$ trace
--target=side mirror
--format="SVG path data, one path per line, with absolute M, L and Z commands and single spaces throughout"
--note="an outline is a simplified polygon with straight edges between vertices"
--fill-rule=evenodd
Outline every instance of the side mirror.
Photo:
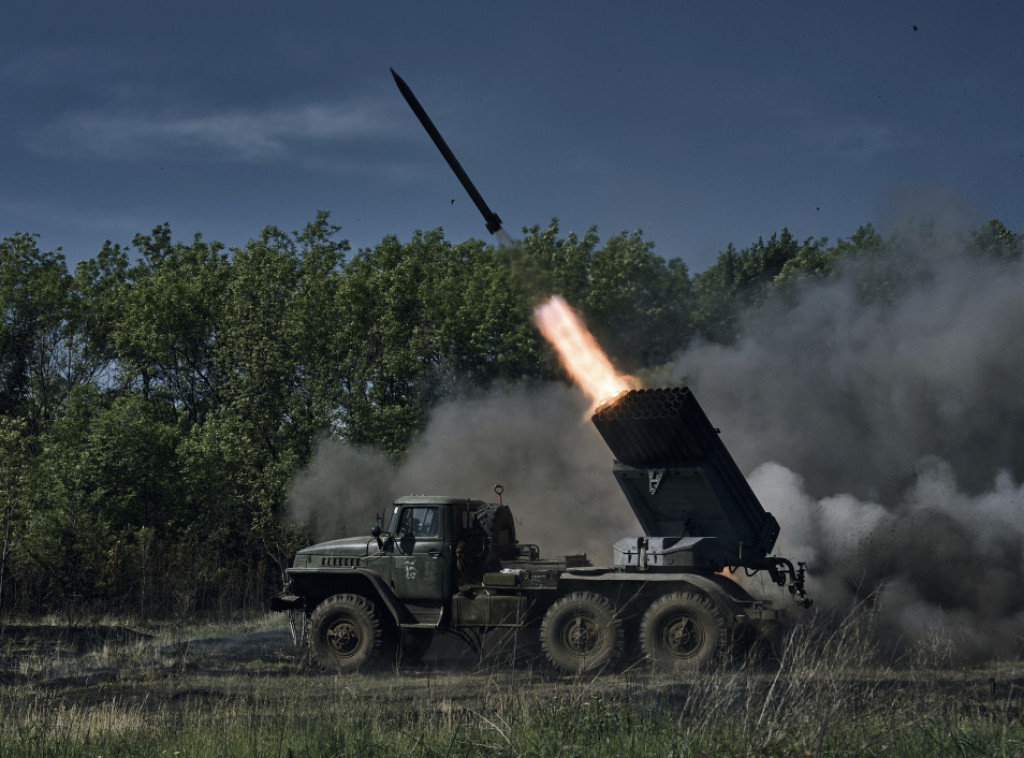
M 374 524 L 371 528 L 371 536 L 375 538 L 377 542 L 379 551 L 383 551 L 384 547 L 384 543 L 380 536 L 383 532 L 382 525 L 382 519 L 380 515 L 378 515 Z

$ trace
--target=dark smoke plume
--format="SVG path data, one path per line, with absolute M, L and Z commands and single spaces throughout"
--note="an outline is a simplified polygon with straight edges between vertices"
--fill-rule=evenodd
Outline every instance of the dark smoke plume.
M 699 344 L 678 357 L 673 380 L 692 387 L 767 509 L 779 519 L 783 531 L 777 550 L 809 562 L 813 588 L 824 602 L 841 605 L 879 590 L 880 621 L 894 637 L 908 642 L 936 633 L 945 635 L 964 657 L 1019 654 L 1024 632 L 1024 410 L 1024 269 L 1020 262 L 996 263 L 971 257 L 961 235 L 923 234 L 897 233 L 894 254 L 881 261 L 851 263 L 838 279 L 803 285 L 785 307 L 775 303 L 747 316 L 743 336 L 735 346 Z

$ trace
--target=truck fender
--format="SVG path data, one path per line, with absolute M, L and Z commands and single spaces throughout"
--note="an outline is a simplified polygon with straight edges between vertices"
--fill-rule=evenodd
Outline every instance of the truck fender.
M 689 575 L 685 578 L 685 582 L 691 585 L 699 592 L 713 601 L 730 623 L 730 626 L 734 626 L 746 618 L 746 611 L 717 583 L 709 578 L 698 575 Z
M 665 592 L 676 591 L 681 587 L 690 587 L 696 592 L 709 598 L 720 610 L 732 628 L 746 621 L 748 611 L 717 582 L 713 578 L 697 574 L 641 574 L 637 573 L 625 574 L 614 572 L 585 573 L 581 571 L 565 574 L 561 579 L 570 579 L 574 583 L 605 583 L 628 584 L 642 582 L 652 588 L 665 584 Z M 737 591 L 744 591 L 737 585 Z
M 376 591 L 381 601 L 394 621 L 397 626 L 410 620 L 406 617 L 408 614 L 403 603 L 398 599 L 390 588 L 379 575 L 374 572 L 368 571 L 361 569 L 356 569 L 356 572 L 366 577 Z
M 357 567 L 353 567 L 330 573 L 335 574 L 336 582 L 329 595 L 351 592 L 368 596 L 379 603 L 397 626 L 413 621 L 402 603 L 377 573 Z M 288 573 L 293 576 L 304 573 L 304 571 L 292 569 Z M 306 611 L 311 614 L 315 606 L 306 604 Z M 322 579 L 325 573 L 319 570 L 316 575 Z

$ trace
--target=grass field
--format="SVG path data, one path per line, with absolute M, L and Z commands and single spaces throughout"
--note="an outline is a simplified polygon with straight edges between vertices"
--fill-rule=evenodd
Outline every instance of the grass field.
M 1024 666 L 1017 661 L 964 668 L 949 664 L 949 646 L 933 641 L 894 661 L 882 661 L 859 620 L 832 627 L 807 623 L 788 635 L 771 663 L 734 662 L 718 670 L 672 679 L 641 665 L 620 673 L 582 678 L 559 677 L 526 664 L 502 665 L 496 656 L 480 663 L 450 642 L 441 642 L 422 666 L 344 677 L 312 671 L 295 652 L 280 616 L 219 625 L 142 627 L 111 623 L 75 627 L 41 624 L 7 624 L 0 635 L 0 756 L 659 756 L 821 756 L 830 755 L 959 756 L 1024 756 Z

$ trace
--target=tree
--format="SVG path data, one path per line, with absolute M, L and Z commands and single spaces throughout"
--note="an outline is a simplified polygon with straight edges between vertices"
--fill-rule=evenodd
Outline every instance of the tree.
M 622 232 L 594 251 L 589 262 L 587 291 L 583 303 L 586 316 L 601 344 L 616 363 L 629 371 L 657 366 L 669 360 L 673 354 L 687 345 L 692 335 L 692 302 L 691 285 L 686 265 L 678 260 L 667 262 L 653 252 L 653 243 L 643 239 L 641 232 Z
M 33 609 L 64 611 L 70 624 L 79 610 L 96 610 L 96 599 L 105 596 L 109 565 L 105 558 L 111 544 L 105 523 L 94 507 L 104 494 L 95 490 L 96 473 L 85 441 L 99 400 L 95 393 L 79 389 L 69 398 L 58 421 L 45 433 L 34 440 L 36 451 L 31 464 L 26 494 L 28 517 L 24 535 L 18 551 L 21 599 Z
M 213 375 L 218 377 L 218 404 L 190 433 L 179 450 L 188 500 L 194 512 L 191 540 L 203 546 L 205 573 L 221 577 L 224 584 L 239 584 L 236 572 L 243 569 L 247 589 L 278 578 L 281 544 L 288 542 L 279 518 L 290 480 L 311 455 L 313 440 L 331 429 L 339 413 L 342 380 L 335 336 L 340 317 L 335 296 L 348 243 L 335 237 L 340 228 L 329 223 L 328 213 L 322 212 L 300 232 L 287 233 L 269 226 L 243 248 L 233 250 L 230 268 L 224 280 L 218 331 L 211 352 Z M 207 594 L 196 579 L 196 596 Z
M 703 338 L 715 342 L 728 343 L 734 341 L 738 334 L 739 309 L 735 301 L 736 285 L 741 265 L 741 259 L 733 244 L 729 243 L 725 251 L 720 252 L 715 264 L 695 276 L 693 282 L 694 304 L 694 322 L 696 330 Z
M 0 413 L 18 415 L 28 420 L 31 433 L 37 433 L 48 424 L 74 382 L 75 352 L 70 342 L 73 333 L 69 328 L 71 313 L 71 283 L 62 254 L 41 252 L 33 235 L 17 234 L 0 241 L 0 307 L 2 314 L 0 325 Z
M 542 372 L 540 341 L 531 321 L 531 301 L 517 277 L 515 264 L 503 249 L 471 240 L 452 247 L 453 270 L 447 279 L 435 283 L 443 290 L 453 289 L 462 296 L 448 299 L 451 309 L 444 317 L 446 324 L 442 332 L 446 367 L 446 380 L 435 385 L 437 399 L 453 399 L 468 388 L 486 389 L 497 381 L 515 382 Z
M 205 243 L 197 233 L 190 244 L 173 243 L 169 226 L 164 224 L 148 235 L 137 235 L 132 243 L 142 259 L 125 273 L 126 280 L 115 299 L 116 319 L 109 335 L 117 355 L 118 383 L 123 391 L 139 391 L 147 401 L 167 403 L 183 415 L 183 423 L 187 426 L 200 422 L 220 401 L 218 394 L 221 378 L 213 374 L 212 354 L 220 327 L 224 295 L 230 264 L 220 243 Z
M 9 557 L 17 541 L 25 517 L 24 506 L 25 468 L 27 460 L 26 430 L 27 426 L 26 421 L 5 415 L 0 415 L 0 541 L 0 624 L 3 620 L 5 608 L 5 582 Z
M 339 309 L 338 354 L 343 363 L 345 394 L 339 430 L 349 442 L 377 444 L 394 456 L 401 454 L 416 431 L 422 427 L 430 407 L 440 400 L 454 397 L 470 388 L 482 388 L 499 378 L 514 380 L 537 370 L 538 340 L 528 321 L 526 298 L 513 279 L 513 263 L 501 252 L 473 240 L 456 246 L 444 240 L 441 230 L 417 234 L 407 244 L 388 236 L 375 248 L 361 251 L 346 264 L 338 292 Z
M 998 261 L 1008 261 L 1020 259 L 1024 248 L 1024 235 L 1015 234 L 1008 229 L 998 219 L 992 219 L 973 231 L 971 235 L 972 252 L 980 257 Z
M 580 307 L 586 297 L 589 286 L 589 273 L 592 257 L 599 241 L 596 227 L 590 227 L 582 238 L 571 232 L 565 237 L 561 238 L 558 220 L 554 218 L 543 232 L 539 226 L 525 228 L 513 256 L 515 266 L 513 271 L 531 300 L 545 299 L 552 294 L 559 294 L 568 302 Z
M 695 319 L 698 331 L 707 339 L 730 344 L 739 336 L 740 315 L 743 311 L 760 306 L 771 298 L 790 291 L 793 281 L 809 276 L 825 277 L 834 273 L 836 260 L 845 248 L 828 249 L 828 238 L 808 238 L 801 243 L 785 227 L 777 234 L 772 234 L 766 243 L 763 238 L 738 253 L 731 243 L 719 256 L 715 264 L 694 278 Z
M 131 275 L 127 250 L 107 240 L 95 257 L 80 262 L 76 267 L 74 287 L 77 297 L 76 323 L 80 341 L 80 357 L 89 368 L 88 378 L 108 389 L 115 389 L 120 356 L 114 338 L 115 331 L 124 320 L 128 301 L 127 294 Z
M 596 227 L 591 227 L 582 238 L 571 233 L 561 238 L 557 218 L 543 231 L 537 226 L 525 229 L 519 252 L 512 254 L 517 271 L 528 271 L 529 276 L 522 284 L 535 302 L 557 293 L 580 310 L 586 322 L 613 361 L 627 370 L 663 363 L 688 343 L 692 333 L 692 294 L 688 270 L 680 260 L 668 262 L 653 252 L 654 244 L 643 238 L 642 232 L 622 232 L 600 245 Z

